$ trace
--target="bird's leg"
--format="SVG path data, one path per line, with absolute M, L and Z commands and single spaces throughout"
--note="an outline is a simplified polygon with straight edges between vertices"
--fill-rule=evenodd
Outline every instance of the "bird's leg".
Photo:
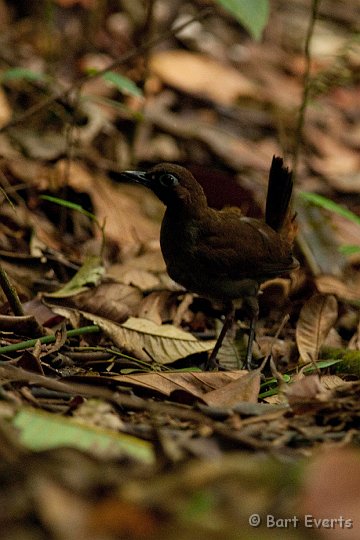
M 252 346 L 254 341 L 255 335 L 255 331 L 257 319 L 258 318 L 252 317 L 250 323 L 248 342 L 247 346 L 246 357 L 245 366 L 250 372 L 253 368 L 252 361 Z
M 246 354 L 246 359 L 245 364 L 246 368 L 250 371 L 253 367 L 252 362 L 252 348 L 255 337 L 256 322 L 257 322 L 259 311 L 259 306 L 258 301 L 256 296 L 246 297 L 246 302 L 248 306 L 251 315 L 250 322 L 249 335 Z
M 213 371 L 218 365 L 216 359 L 219 351 L 221 347 L 223 341 L 228 330 L 231 326 L 233 322 L 235 314 L 235 309 L 233 303 L 231 302 L 228 308 L 224 323 L 213 350 L 206 364 L 205 369 L 207 371 Z

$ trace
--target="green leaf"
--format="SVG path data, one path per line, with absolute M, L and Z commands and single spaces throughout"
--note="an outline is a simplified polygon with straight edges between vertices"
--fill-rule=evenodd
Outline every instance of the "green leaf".
M 27 80 L 31 82 L 38 81 L 47 82 L 50 78 L 46 75 L 41 73 L 35 72 L 25 68 L 18 67 L 14 68 L 11 68 L 7 70 L 0 74 L 0 80 L 1 82 L 13 80 Z
M 34 451 L 38 451 L 61 447 L 71 447 L 87 451 L 97 456 L 115 455 L 122 456 L 126 455 L 145 463 L 154 463 L 154 453 L 150 443 L 129 435 L 115 432 L 96 427 L 83 425 L 70 418 L 61 417 L 39 410 L 23 408 L 14 416 L 13 423 L 20 432 L 20 441 L 27 448 Z
M 109 71 L 102 75 L 102 78 L 106 81 L 114 85 L 122 93 L 139 97 L 144 96 L 141 90 L 134 82 L 127 78 L 117 73 Z
M 217 0 L 217 2 L 225 8 L 229 12 L 230 12 L 235 19 L 248 30 L 254 39 L 259 40 L 267 23 L 269 14 L 269 0 Z
M 45 195 L 41 195 L 40 198 L 59 205 L 70 209 L 75 210 L 81 213 L 97 223 L 97 219 L 95 215 L 91 213 L 86 210 L 80 205 L 66 200 L 51 196 Z
M 360 246 L 358 245 L 343 245 L 339 247 L 339 251 L 344 255 L 348 256 L 356 254 L 360 252 Z
M 323 196 L 315 193 L 307 192 L 301 192 L 300 195 L 302 199 L 330 211 L 335 213 L 355 223 L 360 226 L 360 217 L 355 214 L 346 208 Z
M 303 372 L 312 372 L 318 369 L 325 369 L 334 365 L 341 362 L 342 361 L 341 357 L 340 359 L 335 359 L 323 360 L 319 361 L 314 365 L 310 365 L 303 369 Z
M 105 270 L 101 263 L 101 259 L 97 256 L 89 256 L 87 258 L 82 266 L 69 282 L 68 282 L 60 289 L 52 293 L 47 294 L 48 297 L 55 298 L 64 298 L 76 295 L 87 290 L 89 286 L 96 286 L 99 282 Z

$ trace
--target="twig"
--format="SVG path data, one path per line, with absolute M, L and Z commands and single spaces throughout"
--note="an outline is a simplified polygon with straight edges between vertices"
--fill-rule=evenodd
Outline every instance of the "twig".
M 0 354 L 16 351 L 21 351 L 33 347 L 38 341 L 42 344 L 47 344 L 56 342 L 56 335 L 48 335 L 37 338 L 13 344 L 0 347 Z M 93 325 L 70 330 L 67 333 L 67 338 L 71 337 L 88 334 L 97 333 L 101 331 L 100 327 L 96 325 Z
M 48 107 L 57 101 L 67 99 L 69 94 L 76 89 L 80 89 L 86 82 L 100 77 L 128 61 L 152 48 L 170 37 L 175 35 L 193 22 L 202 20 L 214 11 L 210 8 L 205 8 L 199 12 L 199 14 L 172 29 L 170 29 L 161 35 L 151 39 L 125 53 L 105 68 L 95 73 L 87 74 L 82 76 L 70 86 L 56 93 L 31 107 L 25 112 L 12 120 L 0 128 L 0 133 L 26 120 L 35 114 Z
M 299 110 L 298 119 L 295 135 L 295 143 L 292 168 L 293 172 L 293 180 L 296 179 L 299 156 L 303 135 L 303 129 L 311 84 L 310 72 L 311 66 L 311 55 L 310 46 L 315 24 L 317 18 L 320 0 L 312 0 L 312 7 L 311 16 L 306 36 L 304 52 L 305 56 L 305 70 L 303 80 L 303 91 L 302 102 Z
M 16 290 L 11 283 L 6 272 L 0 263 L 0 285 L 6 297 L 13 312 L 17 316 L 24 316 L 24 311 Z

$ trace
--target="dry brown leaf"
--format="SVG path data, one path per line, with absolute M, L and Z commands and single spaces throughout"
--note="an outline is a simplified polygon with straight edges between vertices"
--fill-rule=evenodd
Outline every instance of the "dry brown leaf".
M 194 397 L 203 398 L 206 402 L 206 395 L 219 388 L 226 387 L 233 381 L 243 377 L 245 372 L 237 371 L 239 372 L 218 372 L 216 373 L 188 372 L 142 373 L 129 375 L 120 375 L 111 377 L 122 384 L 129 384 L 133 387 L 142 387 L 162 394 L 168 397 L 175 392 L 179 392 L 186 393 Z
M 88 292 L 79 294 L 78 296 L 70 298 L 67 304 L 74 308 L 101 316 L 115 322 L 120 323 L 124 322 L 130 314 L 130 310 L 125 304 L 117 302 L 112 299 L 107 299 L 105 296 L 93 294 L 90 290 Z
M 151 57 L 150 66 L 151 70 L 166 83 L 182 91 L 190 94 L 207 98 L 223 105 L 232 105 L 240 96 L 253 97 L 259 95 L 259 90 L 256 85 L 244 76 L 237 70 L 229 65 L 225 65 L 202 54 L 195 53 L 179 50 L 172 50 L 158 52 Z
M 180 326 L 183 321 L 189 322 L 193 320 L 194 316 L 192 312 L 190 311 L 189 307 L 193 301 L 193 295 L 190 293 L 185 293 L 179 305 L 177 307 L 174 302 L 170 306 L 170 310 L 171 316 L 169 317 L 173 322 L 174 326 Z
M 33 337 L 39 337 L 45 335 L 45 331 L 34 316 L 29 314 L 21 316 L 4 315 L 0 314 L 0 330 L 2 333 L 8 332 L 12 332 L 18 335 Z
M 190 355 L 203 352 L 208 352 L 212 350 L 215 344 L 215 340 L 207 341 L 200 341 L 191 334 L 172 325 L 158 325 L 148 320 L 131 317 L 124 323 L 119 325 L 95 315 L 83 313 L 87 317 L 100 327 L 112 340 L 117 346 L 127 351 L 142 361 L 149 362 L 152 358 L 157 362 L 161 364 L 169 364 Z
M 39 324 L 44 325 L 50 327 L 53 319 L 57 318 L 57 315 L 48 307 L 41 301 L 41 297 L 42 296 L 38 295 L 30 300 L 30 301 L 23 303 L 23 307 L 25 315 L 31 315 L 36 318 Z
M 304 363 L 317 361 L 319 350 L 325 339 L 338 317 L 337 305 L 337 301 L 335 297 L 331 295 L 326 295 L 316 294 L 305 303 L 300 313 L 296 329 L 296 341 L 300 356 L 300 361 Z
M 288 299 L 293 286 L 296 285 L 296 281 L 300 278 L 296 277 L 294 282 L 289 278 L 277 278 L 270 280 L 266 282 L 261 285 L 261 289 L 262 293 L 261 300 L 263 306 L 269 306 L 270 309 L 278 308 L 282 308 Z
M 144 291 L 158 287 L 160 284 L 159 274 L 166 272 L 166 266 L 160 250 L 160 246 L 158 241 L 156 241 L 156 246 L 151 246 L 151 250 L 137 257 L 129 258 L 125 263 L 112 265 L 108 268 L 107 273 L 110 277 L 114 278 L 119 281 L 126 284 L 133 285 Z
M 144 318 L 153 322 L 160 325 L 165 321 L 163 320 L 169 319 L 169 317 L 164 318 L 164 314 L 168 311 L 166 308 L 167 304 L 173 293 L 165 290 L 166 291 L 155 291 L 146 296 L 142 301 L 138 313 L 138 318 Z
M 321 376 L 321 377 L 320 381 L 323 387 L 327 390 L 331 390 L 339 386 L 343 387 L 345 383 L 343 379 L 336 375 L 324 375 L 326 376 Z
M 160 280 L 153 274 L 145 270 L 127 266 L 126 264 L 123 265 L 119 264 L 118 265 L 114 265 L 108 270 L 108 275 L 123 283 L 127 285 L 132 285 L 138 287 L 140 290 L 145 291 L 153 288 L 159 286 Z
M 330 396 L 330 392 L 326 391 L 324 387 L 321 383 L 318 375 L 308 375 L 310 376 L 305 376 L 297 380 L 291 384 L 284 387 L 284 392 L 287 398 L 290 405 L 296 405 L 317 399 L 321 396 L 327 395 Z
M 61 307 L 75 309 L 94 314 L 114 322 L 121 323 L 125 321 L 130 314 L 136 313 L 142 298 L 140 291 L 137 288 L 117 283 L 103 283 L 96 287 L 69 298 L 59 298 L 55 299 L 49 296 L 44 297 L 46 304 L 54 307 Z
M 360 299 L 360 283 L 354 283 L 349 280 L 345 282 L 334 276 L 328 275 L 323 275 L 315 278 L 316 286 L 320 293 L 325 294 L 335 295 L 339 298 L 351 302 L 358 302 Z
M 261 374 L 260 370 L 254 370 L 250 372 L 243 371 L 244 375 L 224 386 L 216 390 L 207 393 L 203 398 L 208 405 L 215 406 L 230 407 L 234 406 L 240 402 L 244 402 L 257 403 L 260 389 L 260 382 Z

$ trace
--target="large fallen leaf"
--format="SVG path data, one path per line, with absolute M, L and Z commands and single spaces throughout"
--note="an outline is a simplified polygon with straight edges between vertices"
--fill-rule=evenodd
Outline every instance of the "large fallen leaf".
M 338 317 L 337 301 L 335 297 L 331 295 L 316 294 L 307 301 L 302 308 L 296 330 L 296 341 L 302 363 L 317 362 L 320 347 L 325 339 Z
M 187 393 L 194 398 L 201 398 L 207 403 L 206 396 L 211 394 L 221 388 L 226 388 L 235 380 L 242 378 L 246 375 L 246 371 L 238 371 L 234 372 L 216 372 L 212 373 L 204 372 L 173 372 L 151 373 L 143 373 L 113 376 L 112 379 L 124 384 L 128 384 L 132 387 L 140 387 L 160 393 L 168 397 L 175 392 Z
M 215 340 L 205 341 L 200 341 L 190 333 L 169 324 L 159 325 L 149 320 L 131 317 L 124 323 L 120 325 L 107 320 L 92 314 L 84 313 L 84 315 L 100 327 L 111 339 L 120 348 L 124 349 L 137 358 L 146 362 L 150 362 L 152 357 L 156 362 L 163 364 L 169 364 L 190 355 L 203 352 L 208 352 L 212 350 L 215 344 Z
M 118 433 L 96 427 L 82 425 L 69 418 L 61 417 L 38 410 L 22 408 L 14 417 L 13 423 L 20 431 L 20 440 L 28 449 L 36 451 L 65 446 L 78 448 L 99 456 L 128 456 L 149 463 L 153 462 L 153 453 L 151 445 L 147 442 L 126 434 Z
M 232 105 L 240 96 L 253 97 L 259 95 L 259 90 L 251 81 L 246 78 L 236 69 L 229 65 L 225 65 L 204 55 L 180 50 L 172 50 L 158 52 L 152 56 L 150 63 L 150 69 L 166 83 L 182 91 L 190 94 L 207 98 L 223 105 Z

